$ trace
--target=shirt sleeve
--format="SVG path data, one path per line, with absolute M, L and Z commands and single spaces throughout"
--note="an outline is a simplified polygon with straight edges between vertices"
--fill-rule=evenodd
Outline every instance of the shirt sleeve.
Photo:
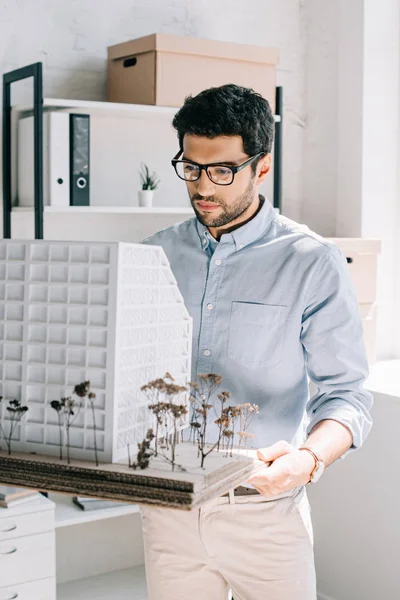
M 369 371 L 364 340 L 362 321 L 354 288 L 351 281 L 345 256 L 337 246 L 329 246 L 316 269 L 310 285 L 310 291 L 302 318 L 301 339 L 303 345 L 308 376 L 316 386 L 317 390 L 307 403 L 306 410 L 309 421 L 306 431 L 307 436 L 318 422 L 325 419 L 333 419 L 348 427 L 353 436 L 353 444 L 340 458 L 345 458 L 348 454 L 360 448 L 371 430 L 372 422 L 370 413 L 373 403 L 372 394 L 363 387 Z

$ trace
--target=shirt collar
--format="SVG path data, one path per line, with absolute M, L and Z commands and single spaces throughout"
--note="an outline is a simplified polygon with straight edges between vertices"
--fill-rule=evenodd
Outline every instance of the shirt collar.
M 263 204 L 259 211 L 251 220 L 228 234 L 223 234 L 222 238 L 226 235 L 230 235 L 235 243 L 236 251 L 248 245 L 256 240 L 265 232 L 275 216 L 275 209 L 267 199 L 260 194 L 259 196 L 260 200 Z M 196 218 L 197 231 L 202 245 L 202 249 L 206 250 L 208 247 L 211 239 L 213 239 L 207 227 L 204 225 Z

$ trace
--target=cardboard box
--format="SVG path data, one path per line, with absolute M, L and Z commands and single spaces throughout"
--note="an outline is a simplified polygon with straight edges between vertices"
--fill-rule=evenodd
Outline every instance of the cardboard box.
M 327 238 L 334 242 L 342 251 L 347 259 L 350 276 L 357 296 L 359 304 L 369 304 L 374 303 L 376 298 L 377 284 L 378 255 L 381 251 L 381 240 L 376 239 L 356 238 Z
M 108 61 L 107 94 L 108 101 L 115 102 L 181 107 L 187 94 L 195 95 L 206 88 L 232 83 L 252 88 L 268 99 L 275 111 L 275 78 L 279 52 L 275 49 L 165 34 L 154 34 L 108 47 Z

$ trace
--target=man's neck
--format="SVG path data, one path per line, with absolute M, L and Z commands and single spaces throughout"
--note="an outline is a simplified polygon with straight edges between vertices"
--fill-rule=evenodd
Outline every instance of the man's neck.
M 211 235 L 218 241 L 219 241 L 222 235 L 226 233 L 229 233 L 239 228 L 247 223 L 253 219 L 257 215 L 261 208 L 264 202 L 264 198 L 257 196 L 257 197 L 243 214 L 239 218 L 232 222 L 224 226 L 219 228 L 215 228 L 209 227 L 207 228 Z

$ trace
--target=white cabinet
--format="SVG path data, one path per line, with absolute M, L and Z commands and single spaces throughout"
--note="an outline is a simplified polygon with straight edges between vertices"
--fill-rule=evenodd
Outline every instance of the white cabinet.
M 39 498 L 12 508 L 0 508 L 0 600 L 55 600 L 55 542 L 54 503 L 44 497 Z
M 110 600 L 147 600 L 141 521 L 138 506 L 133 504 L 100 510 L 83 511 L 72 503 L 72 496 L 50 493 L 48 499 L 44 496 L 13 508 L 0 508 L 0 600 Z

